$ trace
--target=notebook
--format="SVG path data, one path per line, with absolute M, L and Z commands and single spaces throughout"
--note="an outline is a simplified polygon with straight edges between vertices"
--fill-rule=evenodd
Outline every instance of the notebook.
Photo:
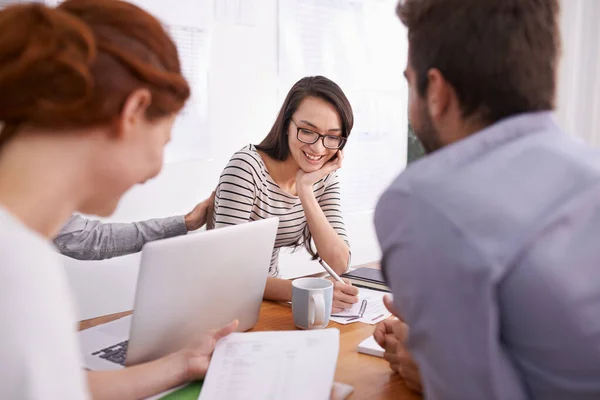
M 383 358 L 385 351 L 375 340 L 373 336 L 369 336 L 368 338 L 361 342 L 358 346 L 358 352 L 374 356 Z
M 389 292 L 389 289 L 384 280 L 381 270 L 374 268 L 362 267 L 342 275 L 342 277 L 350 280 L 353 285 L 365 287 L 373 289 L 385 291 Z

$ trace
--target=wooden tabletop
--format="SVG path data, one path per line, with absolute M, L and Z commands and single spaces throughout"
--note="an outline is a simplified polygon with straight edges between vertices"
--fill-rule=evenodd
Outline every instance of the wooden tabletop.
M 404 385 L 399 376 L 390 370 L 387 362 L 380 358 L 358 353 L 356 348 L 360 342 L 372 334 L 374 326 L 361 323 L 342 325 L 332 322 L 328 326 L 340 329 L 340 349 L 335 377 L 336 381 L 354 386 L 354 391 L 349 400 L 371 399 L 419 400 L 421 397 L 412 392 Z M 258 323 L 252 331 L 295 330 L 292 317 L 291 306 L 287 304 L 268 301 L 263 301 Z M 131 314 L 131 312 L 124 312 L 80 322 L 80 329 L 86 329 Z

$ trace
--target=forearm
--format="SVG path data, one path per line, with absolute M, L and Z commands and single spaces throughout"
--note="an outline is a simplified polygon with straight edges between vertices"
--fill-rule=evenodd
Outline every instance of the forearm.
M 87 373 L 90 392 L 93 399 L 106 400 L 118 399 L 123 400 L 145 398 L 164 391 L 186 382 L 187 378 L 186 364 L 183 356 L 178 353 L 173 354 L 151 362 L 123 369 L 110 371 L 93 371 Z
M 298 190 L 298 194 L 302 203 L 308 225 L 320 257 L 328 264 L 339 274 L 344 273 L 347 269 L 349 260 L 350 252 L 349 248 L 345 241 L 341 238 L 329 222 L 313 193 L 312 188 L 308 188 L 303 190 Z
M 87 220 L 80 217 L 73 218 L 61 230 L 53 241 L 61 253 L 70 257 L 82 260 L 99 260 L 139 252 L 146 242 L 184 234 L 187 232 L 183 216 L 132 223 L 111 223 L 103 224 L 98 221 Z
M 280 301 L 291 301 L 292 297 L 292 282 L 291 280 L 268 277 L 267 281 L 264 294 L 264 298 L 269 300 Z

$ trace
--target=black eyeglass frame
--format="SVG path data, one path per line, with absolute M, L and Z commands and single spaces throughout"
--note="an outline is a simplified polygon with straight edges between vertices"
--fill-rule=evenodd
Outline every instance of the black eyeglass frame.
M 316 143 L 320 139 L 321 139 L 324 147 L 331 150 L 338 150 L 343 148 L 347 140 L 348 139 L 342 136 L 330 135 L 323 135 L 319 133 L 306 128 L 302 128 L 298 126 L 298 124 L 293 120 L 289 120 L 296 126 L 297 130 L 297 139 L 301 142 L 307 144 L 312 144 Z M 311 142 L 300 139 L 300 131 L 306 131 L 312 134 L 317 135 L 314 141 Z M 336 138 L 336 140 L 340 140 L 340 145 L 337 147 L 330 147 L 325 144 L 325 138 L 332 137 Z

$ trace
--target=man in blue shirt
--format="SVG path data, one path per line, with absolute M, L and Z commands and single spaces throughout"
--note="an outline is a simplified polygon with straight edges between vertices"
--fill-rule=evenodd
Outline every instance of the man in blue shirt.
M 428 155 L 412 164 L 390 186 L 379 201 L 375 215 L 376 230 L 382 249 L 382 263 L 398 315 L 406 322 L 390 321 L 377 327 L 376 338 L 387 350 L 392 366 L 416 386 L 421 383 L 426 399 L 489 400 L 499 399 L 600 400 L 600 154 L 561 131 L 553 119 L 559 47 L 558 0 L 405 0 L 398 5 L 398 15 L 408 29 L 409 55 L 405 73 L 409 86 L 409 118 Z

